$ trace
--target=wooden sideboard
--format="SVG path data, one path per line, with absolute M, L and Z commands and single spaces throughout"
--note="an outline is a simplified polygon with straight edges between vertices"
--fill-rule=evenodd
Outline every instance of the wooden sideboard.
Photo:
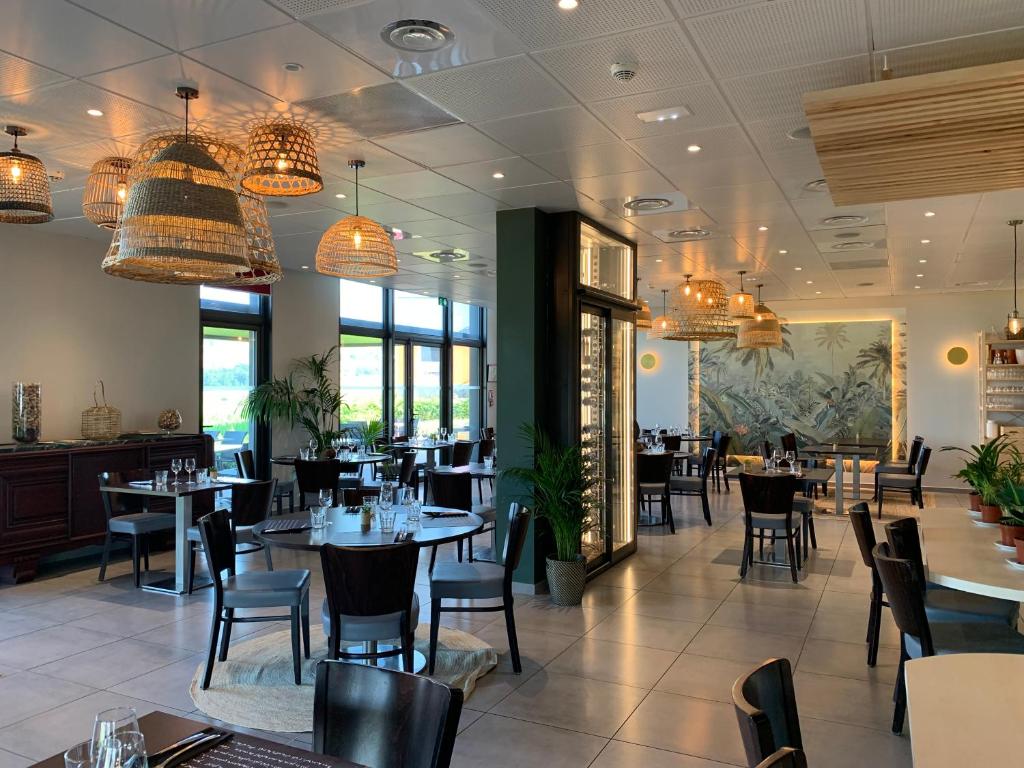
M 198 466 L 211 466 L 213 462 L 213 442 L 209 435 L 132 435 L 106 441 L 73 441 L 27 445 L 0 445 L 0 581 L 27 581 L 34 577 L 41 556 L 101 543 L 105 532 L 105 516 L 96 478 L 100 472 L 136 469 L 168 469 L 172 458 L 195 458 Z

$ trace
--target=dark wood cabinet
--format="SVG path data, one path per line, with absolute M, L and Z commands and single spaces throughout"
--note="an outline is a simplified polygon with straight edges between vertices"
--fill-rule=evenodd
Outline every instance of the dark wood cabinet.
M 0 447 L 0 579 L 19 581 L 31 579 L 35 574 L 39 558 L 45 555 L 100 543 L 105 531 L 105 518 L 97 478 L 100 472 L 143 468 L 167 469 L 172 458 L 195 458 L 199 467 L 213 464 L 213 443 L 208 435 L 135 436 L 100 443 L 95 441 L 21 447 L 5 451 Z

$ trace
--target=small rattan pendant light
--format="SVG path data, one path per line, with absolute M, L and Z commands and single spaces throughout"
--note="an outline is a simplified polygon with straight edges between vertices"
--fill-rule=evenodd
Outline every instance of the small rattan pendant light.
M 23 152 L 18 148 L 18 138 L 27 135 L 28 131 L 24 127 L 7 125 L 4 132 L 14 137 L 14 147 L 9 151 L 0 153 L 0 223 L 32 224 L 50 222 L 54 217 L 49 179 L 43 164 L 37 157 Z
M 322 274 L 344 278 L 370 278 L 390 276 L 397 273 L 397 258 L 394 246 L 389 235 L 379 223 L 359 215 L 358 180 L 358 170 L 366 166 L 363 160 L 349 161 L 349 167 L 355 171 L 356 198 L 356 214 L 345 218 L 332 225 L 324 234 L 319 244 L 316 255 L 316 270 Z
M 1007 339 L 1015 340 L 1024 338 L 1024 322 L 1018 313 L 1017 302 L 1017 266 L 1018 254 L 1017 231 L 1018 226 L 1024 221 L 1015 219 L 1007 222 L 1013 229 L 1014 234 L 1013 257 L 1013 281 L 1014 303 L 1012 312 L 1008 314 L 1007 323 L 1005 330 L 1005 335 Z
M 781 348 L 783 344 L 781 326 L 778 318 L 772 310 L 762 303 L 760 295 L 763 284 L 759 284 L 757 304 L 754 309 L 754 316 L 750 319 L 742 320 L 739 324 L 736 336 L 736 348 L 741 349 L 760 349 Z
M 309 130 L 291 120 L 276 120 L 259 124 L 250 131 L 244 172 L 242 178 L 242 186 L 253 193 L 269 196 L 300 196 L 319 192 L 323 185 L 313 138 Z
M 662 313 L 653 319 L 651 328 L 648 332 L 648 338 L 665 338 L 670 336 L 676 325 L 672 317 L 668 314 L 667 303 L 667 298 L 668 290 L 662 288 L 663 302 Z
M 744 290 L 743 281 L 746 270 L 739 270 L 739 290 L 733 294 L 729 299 L 728 307 L 729 315 L 733 320 L 742 320 L 752 318 L 754 314 L 754 305 L 753 296 Z
M 128 189 L 128 175 L 132 165 L 130 157 L 110 156 L 101 159 L 94 164 L 86 181 L 82 206 L 85 217 L 98 226 L 105 229 L 114 229 L 123 209 Z
M 251 271 L 248 256 L 248 242 L 235 181 L 209 153 L 188 137 L 188 102 L 199 95 L 195 88 L 180 86 L 176 94 L 185 101 L 185 138 L 159 150 L 143 167 L 134 169 L 122 216 L 102 267 L 108 274 L 147 282 L 181 284 L 226 284 Z

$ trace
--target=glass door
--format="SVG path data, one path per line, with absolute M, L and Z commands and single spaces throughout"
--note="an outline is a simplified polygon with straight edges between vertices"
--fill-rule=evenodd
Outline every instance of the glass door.
M 472 440 L 479 436 L 482 425 L 482 409 L 481 386 L 482 371 L 480 347 L 456 344 L 452 348 L 452 415 L 451 424 L 453 433 L 457 439 Z
M 635 549 L 637 521 L 636 496 L 634 489 L 636 475 L 635 468 L 636 458 L 634 438 L 635 406 L 635 373 L 634 362 L 635 328 L 632 316 L 620 315 L 620 311 L 613 311 L 611 323 L 610 348 L 609 459 L 608 463 L 609 495 L 609 517 L 611 557 L 613 561 Z
M 392 434 L 394 438 L 403 437 L 411 437 L 415 432 L 409 428 L 406 410 L 406 367 L 407 344 L 396 342 L 393 347 L 392 396 Z
M 583 308 L 580 320 L 580 442 L 589 470 L 600 480 L 591 490 L 594 502 L 602 507 L 607 506 L 609 476 L 607 472 L 608 446 L 607 420 L 608 412 L 606 399 L 608 372 L 606 362 L 607 320 L 598 310 Z M 583 536 L 581 550 L 591 568 L 608 560 L 607 529 L 606 522 L 608 518 L 607 509 Z
M 257 332 L 250 329 L 209 325 L 203 325 L 202 369 L 202 411 L 203 431 L 213 437 L 216 468 L 223 474 L 237 476 L 234 452 L 254 447 L 256 431 L 253 424 L 242 417 L 241 411 L 245 398 L 257 382 Z
M 421 434 L 429 435 L 438 433 L 442 424 L 441 417 L 442 349 L 440 345 L 412 344 L 411 349 L 411 358 L 412 412 Z

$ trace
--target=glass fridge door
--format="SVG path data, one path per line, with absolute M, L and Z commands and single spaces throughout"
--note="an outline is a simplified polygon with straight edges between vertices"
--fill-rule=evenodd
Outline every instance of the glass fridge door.
M 634 354 L 635 330 L 633 321 L 613 317 L 611 326 L 610 433 L 608 465 L 610 542 L 612 559 L 635 546 L 637 520 L 636 516 L 634 427 L 635 415 L 634 380 Z
M 607 321 L 604 316 L 595 312 L 584 310 L 581 316 L 580 335 L 580 440 L 583 452 L 590 469 L 601 480 L 590 490 L 599 509 L 604 508 L 607 497 L 607 409 L 606 398 L 607 384 L 606 349 Z M 607 560 L 606 529 L 607 514 L 600 514 L 592 521 L 592 527 L 582 535 L 581 550 L 591 567 Z

